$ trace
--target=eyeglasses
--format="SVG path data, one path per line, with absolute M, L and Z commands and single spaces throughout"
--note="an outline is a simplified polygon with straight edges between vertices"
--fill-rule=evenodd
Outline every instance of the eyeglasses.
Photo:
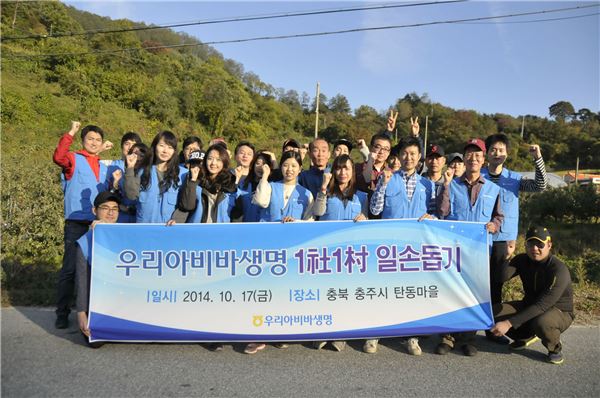
M 544 249 L 546 245 L 546 243 L 538 240 L 536 239 L 530 239 L 530 240 L 526 242 L 527 247 L 531 247 L 530 248 L 534 246 L 538 247 L 540 249 Z
M 112 212 L 117 212 L 119 211 L 119 207 L 114 207 L 104 206 L 102 205 L 97 208 L 101 210 L 109 213 Z
M 377 152 L 389 153 L 391 149 L 386 147 L 383 147 L 377 144 L 373 146 L 373 149 Z

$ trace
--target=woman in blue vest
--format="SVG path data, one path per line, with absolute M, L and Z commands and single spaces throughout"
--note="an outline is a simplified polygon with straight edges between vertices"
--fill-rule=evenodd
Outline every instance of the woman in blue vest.
M 323 182 L 314 204 L 313 215 L 318 216 L 320 221 L 335 220 L 351 220 L 355 221 L 366 220 L 368 212 L 367 194 L 364 192 L 357 191 L 354 170 L 354 164 L 348 154 L 341 154 L 333 160 L 331 173 L 323 173 Z M 331 341 L 331 344 L 336 351 L 342 351 L 345 347 L 346 341 Z M 313 344 L 315 349 L 321 349 L 328 343 L 325 341 L 318 341 Z
M 190 166 L 190 170 L 185 179 L 178 205 L 179 210 L 191 213 L 187 220 L 188 223 L 229 223 L 231 219 L 231 212 L 235 204 L 237 188 L 234 175 L 229 172 L 229 164 L 230 160 L 228 152 L 223 144 L 218 143 L 209 147 L 201 167 L 196 164 Z
M 342 154 L 334 159 L 331 173 L 324 173 L 323 179 L 323 183 L 315 201 L 313 212 L 314 216 L 319 216 L 321 221 L 328 220 L 352 220 L 357 221 L 367 219 L 366 215 L 368 211 L 367 205 L 367 195 L 363 192 L 357 191 L 354 170 L 354 164 L 348 154 Z
M 281 160 L 280 166 L 283 177 L 282 181 L 269 183 L 268 180 L 270 173 L 270 169 L 269 165 L 263 165 L 263 174 L 253 197 L 253 202 L 259 206 L 268 210 L 268 217 L 261 221 L 282 222 L 292 222 L 298 220 L 312 220 L 313 195 L 309 190 L 298 184 L 298 176 L 302 168 L 302 161 L 299 153 L 292 151 L 288 151 L 283 153 Z
M 263 175 L 263 165 L 272 165 L 272 159 L 270 155 L 261 151 L 256 154 L 250 165 L 248 174 L 241 184 L 238 185 L 236 205 L 234 209 L 235 213 L 234 218 L 241 218 L 243 222 L 259 222 L 268 218 L 268 210 L 252 203 L 252 199 L 258 185 Z
M 179 166 L 179 160 L 176 154 L 177 146 L 177 138 L 171 131 L 164 131 L 156 135 L 151 145 L 151 152 L 152 160 L 148 166 L 136 173 L 135 168 L 138 156 L 134 153 L 129 154 L 126 159 L 127 167 L 125 174 L 124 188 L 126 197 L 136 201 L 136 223 L 166 223 L 171 217 L 175 209 L 180 183 L 185 170 Z

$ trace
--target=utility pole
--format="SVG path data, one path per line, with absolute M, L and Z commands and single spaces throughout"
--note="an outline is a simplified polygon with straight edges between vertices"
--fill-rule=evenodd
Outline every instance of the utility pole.
M 525 120 L 525 116 L 523 116 L 522 119 L 521 134 L 520 132 L 521 138 L 522 140 L 524 137 L 524 132 Z
M 579 167 L 579 157 L 577 157 L 576 160 L 575 180 L 575 185 L 578 185 Z
M 320 92 L 320 86 L 319 82 L 317 82 L 316 93 L 316 101 L 315 99 L 316 105 L 315 126 L 314 135 L 314 139 L 318 138 L 319 117 L 319 112 Z
M 12 28 L 14 31 L 15 22 L 16 24 L 17 8 L 18 10 L 19 1 L 17 1 L 15 5 L 14 14 L 13 12 Z
M 429 115 L 426 115 L 425 124 L 425 129 L 424 146 L 423 151 L 424 151 L 423 155 L 423 159 L 425 159 L 427 155 L 427 149 L 428 131 L 428 119 Z

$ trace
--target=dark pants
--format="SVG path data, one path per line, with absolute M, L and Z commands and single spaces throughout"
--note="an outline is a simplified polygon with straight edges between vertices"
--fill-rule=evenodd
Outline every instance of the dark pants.
M 66 220 L 64 228 L 64 249 L 63 264 L 59 274 L 57 290 L 57 307 L 56 312 L 57 316 L 68 316 L 70 312 L 70 308 L 74 297 L 75 275 L 76 265 L 75 267 L 76 241 L 84 235 L 89 230 L 89 223 L 84 221 L 74 221 Z
M 461 332 L 443 335 L 441 337 L 441 342 L 446 344 L 453 348 L 464 345 L 469 344 L 473 345 L 477 331 L 469 331 L 467 332 Z
M 570 326 L 573 321 L 573 315 L 553 307 L 544 313 L 526 322 L 517 328 L 511 328 L 506 334 L 514 340 L 526 340 L 537 335 L 542 340 L 542 344 L 551 352 L 560 352 L 562 348 L 560 341 L 560 335 Z M 513 301 L 494 305 L 493 310 L 495 321 L 498 322 L 508 319 L 526 307 L 522 301 Z
M 502 266 L 506 260 L 506 258 L 508 251 L 508 246 L 506 241 L 497 241 L 493 243 L 490 258 L 490 285 L 491 301 L 492 305 L 502 303 L 502 293 L 503 283 L 501 278 L 502 274 Z

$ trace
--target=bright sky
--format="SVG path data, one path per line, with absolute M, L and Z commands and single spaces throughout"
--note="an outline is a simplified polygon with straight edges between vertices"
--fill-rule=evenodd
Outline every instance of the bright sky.
M 432 100 L 457 109 L 472 109 L 484 113 L 506 113 L 515 116 L 529 114 L 548 117 L 548 107 L 561 99 L 571 102 L 575 109 L 588 108 L 595 112 L 600 111 L 600 6 L 577 10 L 484 21 L 352 33 L 337 35 L 214 45 L 224 56 L 242 63 L 246 71 L 255 72 L 265 83 L 315 96 L 316 82 L 320 82 L 322 92 L 330 98 L 338 93 L 345 95 L 354 109 L 363 104 L 385 111 L 408 92 L 427 93 Z M 203 25 L 177 28 L 205 42 L 264 36 L 305 33 L 483 17 L 589 5 L 600 3 L 574 1 L 496 2 L 480 1 L 451 4 L 442 4 L 241 22 Z M 151 1 L 65 1 L 76 8 L 115 19 L 122 18 L 156 24 L 187 22 L 219 18 L 400 3 L 331 1 L 327 2 L 289 1 L 266 2 L 244 1 L 195 2 Z M 563 17 L 571 19 L 542 22 L 513 23 Z M 597 14 L 579 18 L 574 16 Z

